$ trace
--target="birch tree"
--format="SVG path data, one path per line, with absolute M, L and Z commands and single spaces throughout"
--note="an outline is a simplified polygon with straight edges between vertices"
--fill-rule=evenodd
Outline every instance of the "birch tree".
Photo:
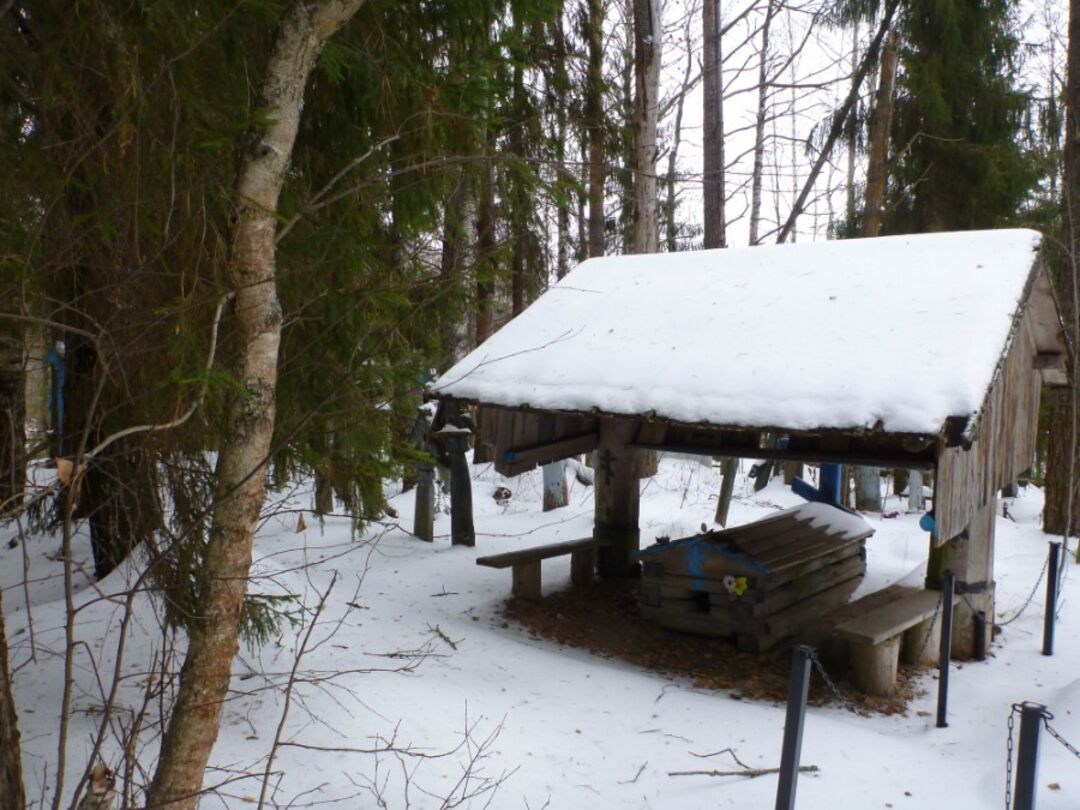
M 163 739 L 159 761 L 147 794 L 147 807 L 196 808 L 207 763 L 218 734 L 223 703 L 228 691 L 233 659 L 237 653 L 242 605 L 252 557 L 252 541 L 265 494 L 265 470 L 274 426 L 278 355 L 282 322 L 276 279 L 277 206 L 296 138 L 307 83 L 323 45 L 357 12 L 364 0 L 299 1 L 288 9 L 281 20 L 262 83 L 258 110 L 270 119 L 249 144 L 234 190 L 236 214 L 230 249 L 229 275 L 235 297 L 234 311 L 238 350 L 231 371 L 244 390 L 227 407 L 228 432 L 219 453 L 211 527 L 204 568 L 205 585 L 198 607 L 199 619 L 192 624 L 175 702 Z

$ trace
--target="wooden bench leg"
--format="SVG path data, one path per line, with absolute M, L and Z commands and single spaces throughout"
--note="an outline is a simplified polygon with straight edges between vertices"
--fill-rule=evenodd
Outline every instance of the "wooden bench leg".
M 513 580 L 512 593 L 515 598 L 535 601 L 541 599 L 541 564 L 539 560 L 516 563 L 512 567 L 512 574 Z
M 571 557 L 571 582 L 574 587 L 583 587 L 588 585 L 592 579 L 595 563 L 595 549 L 586 549 L 584 550 L 572 552 Z
M 853 682 L 860 691 L 873 696 L 887 696 L 892 694 L 896 688 L 900 643 L 901 639 L 898 635 L 875 646 L 861 643 L 851 643 L 851 657 L 853 669 Z
M 937 666 L 940 652 L 940 636 L 941 624 L 939 615 L 928 618 L 904 632 L 901 653 L 902 660 L 905 664 L 918 666 L 920 665 Z

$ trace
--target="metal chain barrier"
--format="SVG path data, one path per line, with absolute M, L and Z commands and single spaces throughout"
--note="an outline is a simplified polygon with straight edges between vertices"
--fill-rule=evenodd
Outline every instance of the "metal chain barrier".
M 917 657 L 914 659 L 917 663 L 923 661 L 927 646 L 932 633 L 937 622 L 944 600 L 944 592 L 940 591 L 933 615 L 929 624 L 924 634 Z
M 833 697 L 853 710 L 857 712 L 863 708 L 860 705 L 844 694 L 831 678 L 818 658 L 816 649 L 810 646 L 810 659 L 815 670 L 819 673 L 827 688 Z
M 1074 746 L 1066 740 L 1051 726 L 1049 721 L 1054 718 L 1050 712 L 1046 711 L 1043 716 L 1044 726 L 1047 732 L 1072 754 L 1080 760 L 1080 751 Z
M 1012 803 L 1012 789 L 1013 773 L 1014 751 L 1014 730 L 1015 718 L 1020 712 L 1020 704 L 1013 704 L 1007 722 L 1008 731 L 1007 742 L 1006 770 L 1005 791 L 1005 806 L 1006 810 L 1010 810 Z
M 1039 576 L 1026 600 L 1020 608 L 1012 617 L 1007 620 L 995 622 L 998 627 L 1005 627 L 1017 620 L 1023 614 L 1033 601 L 1047 572 L 1049 563 L 1049 556 L 1048 554 Z

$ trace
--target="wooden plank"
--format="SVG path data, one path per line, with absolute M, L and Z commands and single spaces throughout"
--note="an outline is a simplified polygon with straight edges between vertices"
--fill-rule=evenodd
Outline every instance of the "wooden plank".
M 939 591 L 923 590 L 909 594 L 849 620 L 836 627 L 836 634 L 851 641 L 877 645 L 932 616 L 942 595 Z M 959 603 L 959 595 L 954 600 Z
M 794 579 L 849 557 L 859 557 L 865 561 L 865 546 L 862 540 L 855 540 L 829 549 L 825 549 L 798 561 L 794 561 L 779 569 L 773 569 L 766 583 L 769 589 L 779 588 Z
M 666 451 L 719 457 L 746 458 L 844 464 L 898 468 L 931 469 L 934 463 L 933 459 L 925 455 L 881 452 L 863 452 L 857 449 L 846 451 L 825 451 L 818 449 L 790 448 L 786 449 L 772 448 L 733 447 L 719 443 L 685 444 L 666 442 L 640 442 L 634 442 L 631 446 L 644 450 Z
M 772 615 L 765 620 L 767 634 L 779 638 L 789 636 L 812 623 L 831 610 L 844 604 L 862 580 L 862 575 L 851 578 L 815 595 L 800 601 Z
M 533 467 L 595 450 L 599 443 L 599 437 L 595 431 L 563 439 L 525 447 L 509 448 L 502 451 L 502 460 L 505 465 L 518 469 L 526 465 Z
M 580 539 L 549 544 L 476 558 L 477 565 L 495 568 L 504 568 L 513 566 L 521 562 L 536 561 L 564 555 L 588 549 L 598 549 L 601 545 L 600 541 L 593 538 Z
M 606 418 L 601 420 L 599 428 L 600 443 L 596 453 L 596 464 L 594 490 L 594 536 L 604 544 L 599 556 L 599 574 L 605 577 L 623 577 L 633 574 L 638 566 L 634 556 L 640 547 L 639 513 L 640 503 L 640 486 L 636 473 L 636 451 L 627 445 L 636 433 L 636 421 L 629 419 L 614 419 Z
M 865 575 L 866 565 L 861 557 L 850 557 L 791 582 L 786 586 L 766 594 L 764 600 L 754 606 L 754 615 L 772 615 L 808 597 L 824 591 L 839 583 L 848 581 L 852 578 L 860 579 Z

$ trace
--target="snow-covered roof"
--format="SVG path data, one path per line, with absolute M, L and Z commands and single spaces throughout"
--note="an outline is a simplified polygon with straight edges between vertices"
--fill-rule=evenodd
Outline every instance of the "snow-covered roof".
M 978 412 L 1009 339 L 1040 244 L 1040 234 L 1025 229 L 887 237 L 802 244 L 598 258 L 584 262 L 432 385 L 436 394 L 496 405 L 632 415 L 647 414 L 682 422 L 751 427 L 783 427 L 791 430 L 881 428 L 888 432 L 937 433 L 947 418 Z

